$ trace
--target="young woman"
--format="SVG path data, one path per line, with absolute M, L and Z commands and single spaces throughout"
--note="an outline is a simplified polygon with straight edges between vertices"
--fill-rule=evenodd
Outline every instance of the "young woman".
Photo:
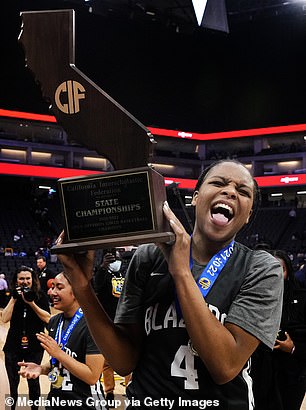
M 29 379 L 36 380 L 41 375 L 47 375 L 51 383 L 51 389 L 48 395 L 46 409 L 51 410 L 57 410 L 69 407 L 69 403 L 73 403 L 83 409 L 105 409 L 105 403 L 102 386 L 100 380 L 103 364 L 103 358 L 94 343 L 89 333 L 83 313 L 74 295 L 70 284 L 64 274 L 60 273 L 53 280 L 52 288 L 49 293 L 55 308 L 63 312 L 52 317 L 49 324 L 49 335 L 42 333 L 37 335 L 38 340 L 51 357 L 50 362 L 42 365 L 31 362 L 18 363 L 21 367 L 20 374 Z
M 258 197 L 257 185 L 247 169 L 238 162 L 226 160 L 212 165 L 200 176 L 191 202 L 195 208 L 195 225 L 192 237 L 187 234 L 182 225 L 165 202 L 164 212 L 177 238 L 172 246 L 150 244 L 139 247 L 132 259 L 118 307 L 114 323 L 108 317 L 95 297 L 91 282 L 93 253 L 89 252 L 85 255 L 61 255 L 61 261 L 72 282 L 74 290 L 83 309 L 92 333 L 101 350 L 113 368 L 120 374 L 124 375 L 134 371 L 127 392 L 131 402 L 128 408 L 162 408 L 183 409 L 211 407 L 229 410 L 248 410 L 253 408 L 252 383 L 249 373 L 250 357 L 260 343 L 264 343 L 272 350 L 280 321 L 282 292 L 281 270 L 279 262 L 265 251 L 253 251 L 235 241 L 236 233 L 249 221 Z
M 15 408 L 20 377 L 18 373 L 19 368 L 17 363 L 23 360 L 28 361 L 35 361 L 40 364 L 44 351 L 36 337 L 36 333 L 43 331 L 50 318 L 50 313 L 48 299 L 46 295 L 41 292 L 38 278 L 32 268 L 25 266 L 20 266 L 13 275 L 12 282 L 13 295 L 7 305 L 2 312 L 2 319 L 4 323 L 10 322 L 10 326 L 4 347 L 5 359 L 5 364 L 10 386 L 10 394 L 14 399 L 13 409 Z M 28 380 L 29 394 L 30 400 L 37 400 L 40 396 L 40 390 L 39 379 L 35 380 Z M 38 406 L 32 406 L 32 409 L 38 409 Z

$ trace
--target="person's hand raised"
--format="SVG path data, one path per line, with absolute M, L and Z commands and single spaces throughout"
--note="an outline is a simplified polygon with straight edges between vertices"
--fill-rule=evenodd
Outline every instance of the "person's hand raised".
M 79 289 L 86 287 L 91 280 L 93 275 L 94 261 L 95 254 L 93 250 L 89 250 L 89 251 L 71 254 L 58 254 L 58 258 L 62 264 L 65 272 L 68 277 L 71 284 L 74 290 Z M 59 236 L 56 242 L 57 246 L 58 245 L 62 244 L 64 239 L 64 230 Z

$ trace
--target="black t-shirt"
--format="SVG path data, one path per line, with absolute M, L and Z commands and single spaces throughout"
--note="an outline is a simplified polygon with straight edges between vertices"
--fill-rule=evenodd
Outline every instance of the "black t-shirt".
M 114 319 L 117 307 L 118 302 L 122 289 L 124 281 L 124 275 L 120 272 L 112 272 L 108 269 L 100 267 L 95 274 L 94 281 L 94 288 L 98 298 L 107 313 L 111 319 Z
M 48 398 L 51 402 L 53 396 L 54 403 L 56 403 L 55 399 L 63 400 L 62 404 L 70 400 L 83 404 L 78 408 L 84 409 L 96 410 L 94 409 L 104 410 L 103 403 L 104 398 L 102 385 L 99 379 L 95 385 L 89 385 L 76 377 L 63 367 L 61 371 L 64 378 L 61 388 L 51 388 Z M 96 354 L 100 353 L 93 340 L 89 332 L 84 316 L 83 316 L 76 325 L 72 332 L 64 349 L 65 352 L 81 363 L 85 363 L 86 355 Z M 49 334 L 54 338 L 58 327 L 63 316 L 62 314 L 55 315 L 57 316 L 52 317 L 48 325 Z M 58 410 L 62 408 L 67 409 L 67 405 L 64 406 L 52 405 L 45 408 L 49 410 Z M 63 327 L 63 333 L 69 325 L 70 319 L 64 320 Z
M 174 284 L 166 262 L 160 250 L 153 245 L 145 245 L 138 248 L 131 262 L 115 318 L 115 323 L 138 323 L 143 325 L 145 336 L 142 353 L 136 368 L 133 373 L 132 382 L 128 387 L 128 397 L 146 401 L 143 408 L 164 409 L 162 400 L 174 400 L 173 409 L 184 409 L 201 408 L 206 400 L 206 408 L 216 408 L 224 410 L 249 410 L 253 408 L 252 389 L 252 381 L 250 375 L 250 360 L 239 375 L 230 382 L 220 386 L 214 382 L 201 359 L 193 354 L 188 344 L 189 338 L 184 321 L 177 311 Z M 278 261 L 265 251 L 253 251 L 236 242 L 232 255 L 205 299 L 211 311 L 221 323 L 228 322 L 234 323 L 255 336 L 272 349 L 279 324 L 281 313 L 282 285 L 281 269 Z M 194 263 L 193 274 L 197 279 L 204 268 Z M 157 400 L 150 408 L 150 398 Z M 128 409 L 138 408 L 132 405 Z
M 31 307 L 22 300 L 23 299 L 18 298 L 15 304 L 10 322 L 10 326 L 4 347 L 4 352 L 18 352 L 21 348 L 21 339 L 23 335 L 27 336 L 29 344 L 27 349 L 39 350 L 43 351 L 39 341 L 37 340 L 36 333 L 43 332 L 47 324 L 41 320 Z M 38 296 L 34 301 L 40 308 L 50 313 L 50 310 L 47 296 L 43 292 L 39 292 Z
M 42 291 L 46 294 L 47 294 L 48 288 L 47 283 L 49 279 L 53 279 L 56 276 L 49 268 L 45 267 L 42 271 L 38 271 L 38 277 L 40 282 L 41 288 Z
M 285 288 L 282 313 L 282 318 L 280 326 L 281 330 L 286 331 L 293 341 L 295 348 L 293 355 L 278 349 L 272 351 L 262 346 L 259 347 L 253 356 L 252 365 L 253 388 L 255 400 L 255 409 L 282 409 L 284 404 L 283 401 L 284 396 L 287 396 L 286 401 L 291 400 L 295 403 L 290 406 L 287 401 L 285 410 L 290 410 L 297 407 L 296 401 L 300 390 L 305 391 L 303 384 L 306 372 L 306 289 L 299 289 L 295 285 L 285 281 Z

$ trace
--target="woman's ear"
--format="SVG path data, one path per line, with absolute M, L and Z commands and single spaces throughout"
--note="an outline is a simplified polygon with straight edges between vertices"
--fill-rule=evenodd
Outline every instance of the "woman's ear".
M 246 223 L 247 225 L 249 222 L 249 220 L 251 216 L 253 213 L 253 209 L 251 209 L 248 216 Z
M 195 206 L 197 201 L 198 193 L 199 193 L 198 191 L 194 191 L 191 203 L 194 207 Z

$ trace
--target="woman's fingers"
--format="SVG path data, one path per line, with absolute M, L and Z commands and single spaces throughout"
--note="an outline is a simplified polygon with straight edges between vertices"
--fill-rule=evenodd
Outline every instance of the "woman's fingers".
M 179 220 L 170 208 L 167 201 L 165 201 L 163 206 L 163 210 L 164 214 L 168 220 L 170 224 L 170 225 L 174 231 L 174 233 L 178 233 L 181 234 L 185 231 L 183 226 Z

